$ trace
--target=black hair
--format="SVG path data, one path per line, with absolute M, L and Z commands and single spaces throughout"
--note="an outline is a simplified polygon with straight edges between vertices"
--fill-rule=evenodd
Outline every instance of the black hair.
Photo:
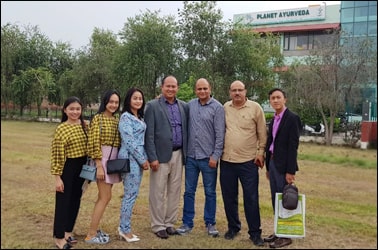
M 100 106 L 97 112 L 98 115 L 106 110 L 106 106 L 109 102 L 110 99 L 113 94 L 116 94 L 118 96 L 119 100 L 119 103 L 121 99 L 118 91 L 113 89 L 114 90 L 108 90 L 104 93 L 101 101 Z M 117 110 L 112 114 L 118 113 L 120 109 L 120 103 L 118 107 Z
M 63 105 L 62 110 L 62 116 L 61 121 L 62 123 L 68 120 L 68 116 L 67 115 L 64 111 L 69 105 L 76 102 L 79 103 L 82 109 L 82 111 L 79 118 L 84 129 L 85 129 L 85 123 L 83 117 L 83 105 L 79 98 L 75 96 L 70 96 L 72 97 L 67 98 Z
M 133 114 L 131 110 L 131 99 L 132 95 L 136 92 L 140 92 L 142 96 L 143 102 L 142 107 L 138 110 L 137 111 L 138 118 L 143 118 L 144 116 L 145 103 L 145 99 L 143 91 L 140 89 L 135 87 L 131 87 L 127 92 L 124 101 L 122 112 L 123 113 L 127 111 L 128 112 L 131 114 Z
M 285 99 L 286 97 L 286 93 L 283 89 L 279 88 L 273 88 L 273 89 L 269 91 L 268 96 L 269 94 L 269 98 L 271 96 L 273 92 L 278 91 L 280 91 L 283 95 Z

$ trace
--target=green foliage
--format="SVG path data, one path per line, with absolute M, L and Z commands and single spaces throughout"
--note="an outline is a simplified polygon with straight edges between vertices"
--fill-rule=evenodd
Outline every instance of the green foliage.
M 267 123 L 271 123 L 270 122 L 273 118 L 274 117 L 274 113 L 265 113 L 265 119 Z
M 196 97 L 193 91 L 193 88 L 187 83 L 183 83 L 181 84 L 180 85 L 179 90 L 177 94 L 177 97 L 182 100 L 187 102 Z
M 360 168 L 369 169 L 376 169 L 377 165 L 376 161 L 367 160 L 358 158 L 353 158 L 353 156 L 341 157 L 331 155 L 327 155 L 321 154 L 323 155 L 309 154 L 299 154 L 297 159 L 304 160 L 308 160 L 320 162 L 335 163 L 335 164 L 352 166 Z
M 148 10 L 145 12 L 132 18 L 128 18 L 122 30 L 119 34 L 122 42 L 123 42 L 115 57 L 114 72 L 119 83 L 121 84 L 123 91 L 132 86 L 137 86 L 144 90 L 147 99 L 153 99 L 159 92 L 158 85 L 163 77 L 168 74 L 172 74 L 177 64 L 176 37 L 175 39 L 176 29 L 175 22 L 173 16 L 159 17 L 160 11 L 152 12 Z

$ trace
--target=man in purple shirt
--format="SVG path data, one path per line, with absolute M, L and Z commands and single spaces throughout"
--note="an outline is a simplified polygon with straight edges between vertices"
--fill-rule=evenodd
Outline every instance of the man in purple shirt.
M 282 193 L 285 185 L 295 181 L 295 174 L 298 170 L 297 157 L 297 152 L 299 144 L 299 139 L 301 127 L 301 122 L 299 116 L 291 111 L 285 106 L 286 102 L 286 94 L 283 89 L 275 88 L 268 92 L 270 104 L 275 111 L 274 120 L 270 123 L 269 127 L 267 143 L 265 149 L 266 157 L 265 161 L 267 170 L 266 175 L 270 183 L 271 195 L 273 210 L 275 212 L 275 193 Z M 290 238 L 280 238 L 273 234 L 268 237 L 264 238 L 264 242 L 270 242 L 269 246 L 272 248 L 278 248 L 289 245 L 293 242 Z
M 178 81 L 174 76 L 168 75 L 162 81 L 161 92 L 161 96 L 146 103 L 145 120 L 147 126 L 145 137 L 145 146 L 151 170 L 150 175 L 149 208 L 151 219 L 151 229 L 160 239 L 167 239 L 170 235 L 174 235 L 178 234 L 174 226 L 177 220 L 179 204 L 181 193 L 181 186 L 183 167 L 185 163 L 187 147 L 187 130 L 188 105 L 183 101 L 175 98 L 179 87 Z

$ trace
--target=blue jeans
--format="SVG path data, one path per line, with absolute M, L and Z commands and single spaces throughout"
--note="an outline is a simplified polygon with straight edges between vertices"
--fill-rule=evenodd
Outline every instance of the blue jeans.
M 201 172 L 202 174 L 203 183 L 205 195 L 204 218 L 205 225 L 210 224 L 215 224 L 216 206 L 216 194 L 217 172 L 217 168 L 213 168 L 209 167 L 209 158 L 201 159 L 196 160 L 195 158 L 187 157 L 185 168 L 185 189 L 184 196 L 183 219 L 182 217 L 183 224 L 185 224 L 192 228 L 194 225 L 193 221 L 195 214 L 195 194 L 198 182 L 199 173 Z

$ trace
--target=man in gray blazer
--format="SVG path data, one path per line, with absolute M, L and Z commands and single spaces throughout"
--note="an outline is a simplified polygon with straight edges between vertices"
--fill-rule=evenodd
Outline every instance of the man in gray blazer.
M 150 101 L 146 104 L 145 117 L 145 121 L 147 126 L 145 138 L 145 146 L 151 170 L 150 178 L 149 204 L 151 220 L 151 228 L 158 238 L 167 239 L 171 235 L 178 234 L 174 226 L 177 221 L 182 179 L 183 166 L 185 163 L 187 147 L 187 121 L 189 109 L 187 103 L 176 98 L 178 87 L 177 79 L 170 75 L 163 78 L 161 87 L 162 93 L 159 98 Z

